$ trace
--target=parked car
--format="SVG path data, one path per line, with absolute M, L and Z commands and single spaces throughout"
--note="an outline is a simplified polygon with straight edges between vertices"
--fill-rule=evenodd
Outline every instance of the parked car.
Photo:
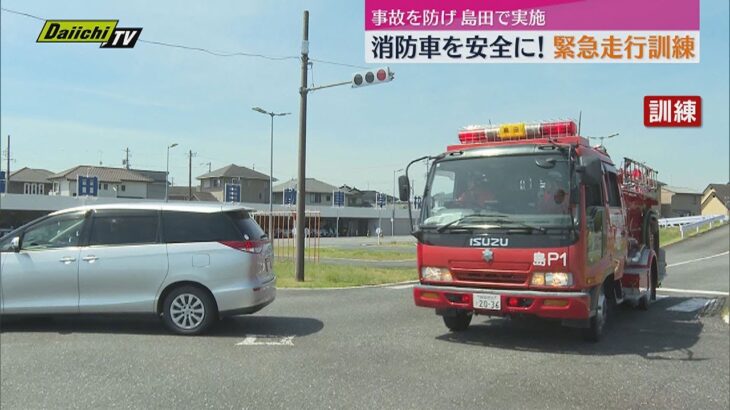
M 56 212 L 36 220 L 12 232 L 0 240 L 0 311 L 1 315 L 101 313 L 144 313 L 158 315 L 169 329 L 179 334 L 200 334 L 220 317 L 254 313 L 275 300 L 275 276 L 272 268 L 273 252 L 270 240 L 245 208 L 225 205 L 203 204 L 116 204 L 82 207 Z

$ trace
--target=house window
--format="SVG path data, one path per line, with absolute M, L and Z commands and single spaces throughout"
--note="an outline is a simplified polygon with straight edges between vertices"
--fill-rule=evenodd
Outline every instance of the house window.
M 331 195 L 326 195 L 326 199 L 325 200 L 326 202 L 330 202 L 331 200 Z
M 38 184 L 38 194 L 40 195 L 44 195 L 45 193 L 45 185 L 43 184 Z
M 23 190 L 24 194 L 29 195 L 43 195 L 44 193 L 44 186 L 43 184 L 35 183 L 24 183 L 23 188 Z
M 103 184 L 103 190 L 108 190 L 109 188 L 107 183 Z
M 122 184 L 121 187 L 121 191 L 124 192 L 126 191 L 126 186 Z
M 322 201 L 322 194 L 320 193 L 315 193 L 314 196 L 314 202 L 317 203 L 321 203 Z
M 213 179 L 214 187 L 220 187 L 220 183 L 221 183 L 220 179 L 215 179 L 214 181 Z

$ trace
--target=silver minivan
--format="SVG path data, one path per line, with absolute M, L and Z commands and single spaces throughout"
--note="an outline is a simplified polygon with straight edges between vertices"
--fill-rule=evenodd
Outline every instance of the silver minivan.
M 273 254 L 271 241 L 245 208 L 218 204 L 148 204 L 86 206 L 55 212 L 19 228 L 0 239 L 0 311 L 1 315 L 104 313 L 148 313 L 158 315 L 169 329 L 179 334 L 200 334 L 220 317 L 254 313 L 275 300 L 276 280 L 272 267 Z

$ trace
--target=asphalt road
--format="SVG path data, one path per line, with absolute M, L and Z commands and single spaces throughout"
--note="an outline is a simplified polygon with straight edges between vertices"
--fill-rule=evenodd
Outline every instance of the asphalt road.
M 666 248 L 667 277 L 662 286 L 670 288 L 729 292 L 730 288 L 730 271 L 729 267 L 730 253 L 730 225 L 726 225 L 703 234 L 699 237 L 677 243 Z
M 341 290 L 280 290 L 277 301 L 254 316 L 229 319 L 217 325 L 211 334 L 201 337 L 169 336 L 154 319 L 126 317 L 107 318 L 95 317 L 21 320 L 4 320 L 0 337 L 0 405 L 1 409 L 62 408 L 454 408 L 678 408 L 727 409 L 729 404 L 730 342 L 728 327 L 717 314 L 704 317 L 702 309 L 693 311 L 673 310 L 698 296 L 670 294 L 654 303 L 648 313 L 622 306 L 615 311 L 605 339 L 597 345 L 583 342 L 576 331 L 548 323 L 477 317 L 467 333 L 450 333 L 430 310 L 413 307 L 410 288 L 400 287 Z M 718 257 L 670 267 L 667 286 L 688 288 L 694 284 L 712 288 L 716 275 L 728 283 L 728 258 Z M 727 228 L 724 234 L 708 234 L 666 250 L 670 264 L 715 254 L 711 247 L 727 236 Z

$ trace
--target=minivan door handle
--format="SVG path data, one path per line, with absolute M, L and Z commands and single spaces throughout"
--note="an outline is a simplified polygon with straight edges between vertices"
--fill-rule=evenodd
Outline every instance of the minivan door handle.
M 59 262 L 66 264 L 68 264 L 76 261 L 76 258 L 72 257 L 64 257 L 60 259 Z
M 97 257 L 93 255 L 89 255 L 82 258 L 82 260 L 87 262 L 91 263 L 95 262 L 98 258 Z

